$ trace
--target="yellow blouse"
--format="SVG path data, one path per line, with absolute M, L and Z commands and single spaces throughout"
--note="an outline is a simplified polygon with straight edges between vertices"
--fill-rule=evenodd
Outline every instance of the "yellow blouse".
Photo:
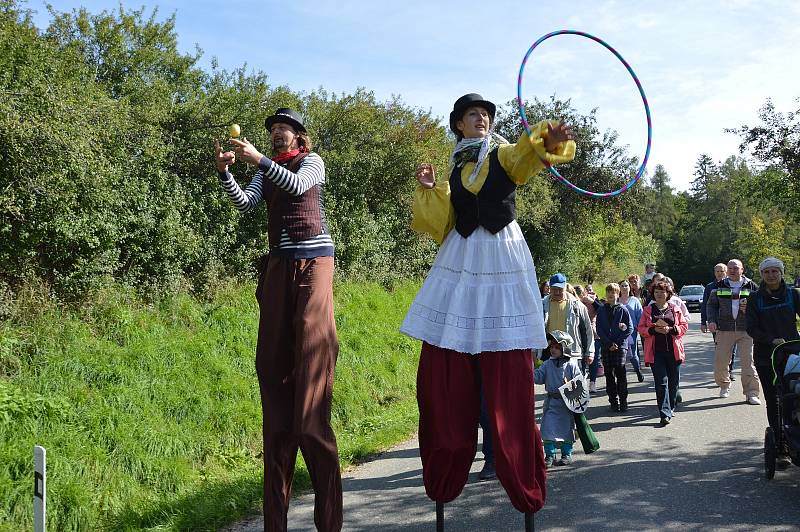
M 576 146 L 574 141 L 560 142 L 553 153 L 545 151 L 544 144 L 547 134 L 547 121 L 542 121 L 533 128 L 530 138 L 524 131 L 516 144 L 499 145 L 498 150 L 498 159 L 500 164 L 516 185 L 522 185 L 544 168 L 540 156 L 552 164 L 568 162 L 574 158 Z M 455 225 L 455 213 L 450 198 L 449 174 L 438 178 L 435 187 L 431 189 L 418 185 L 414 195 L 412 210 L 413 214 L 411 228 L 417 232 L 430 234 L 440 245 Z M 463 186 L 472 193 L 477 195 L 486 181 L 489 165 L 488 157 L 471 185 L 467 181 L 477 163 L 469 162 L 462 167 L 461 176 Z

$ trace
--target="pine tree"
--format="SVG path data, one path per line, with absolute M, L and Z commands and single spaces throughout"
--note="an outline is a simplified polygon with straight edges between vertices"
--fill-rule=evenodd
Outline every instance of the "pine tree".
M 692 182 L 690 188 L 693 199 L 704 201 L 708 200 L 709 194 L 709 186 L 715 181 L 719 179 L 719 169 L 712 159 L 708 154 L 701 154 L 698 159 L 695 165 L 695 178 Z

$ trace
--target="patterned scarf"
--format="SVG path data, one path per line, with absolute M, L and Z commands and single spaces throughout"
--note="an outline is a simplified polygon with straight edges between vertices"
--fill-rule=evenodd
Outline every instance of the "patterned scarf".
M 506 139 L 490 130 L 489 134 L 485 137 L 481 138 L 462 138 L 456 145 L 450 159 L 450 173 L 452 173 L 453 169 L 462 167 L 468 162 L 476 162 L 475 166 L 467 181 L 469 185 L 473 184 L 486 158 L 490 152 L 501 144 L 509 144 Z

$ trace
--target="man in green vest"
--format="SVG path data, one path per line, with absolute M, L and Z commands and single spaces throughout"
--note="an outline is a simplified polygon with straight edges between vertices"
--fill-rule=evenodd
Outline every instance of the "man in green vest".
M 741 382 L 746 402 L 753 405 L 761 404 L 759 397 L 760 388 L 753 358 L 753 339 L 747 334 L 746 327 L 747 296 L 759 289 L 754 282 L 743 275 L 743 265 L 739 259 L 731 259 L 727 265 L 728 277 L 721 282 L 719 287 L 713 290 L 709 297 L 707 307 L 707 320 L 708 330 L 716 335 L 714 374 L 716 384 L 720 387 L 719 396 L 725 398 L 729 397 L 731 380 L 729 370 L 732 351 L 735 345 L 741 361 Z

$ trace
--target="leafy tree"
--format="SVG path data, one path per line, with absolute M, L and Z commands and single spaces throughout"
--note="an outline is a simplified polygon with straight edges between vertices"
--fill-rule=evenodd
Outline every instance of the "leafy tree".
M 601 215 L 594 215 L 593 224 L 593 230 L 587 232 L 579 242 L 578 252 L 582 259 L 582 266 L 578 273 L 579 278 L 589 281 L 596 279 L 607 281 L 618 281 L 631 273 L 636 273 L 640 271 L 642 264 L 649 261 L 650 257 L 658 255 L 660 250 L 657 241 L 649 235 L 643 234 L 631 223 L 623 220 L 618 214 L 612 223 L 608 223 Z
M 785 241 L 786 221 L 783 219 L 771 220 L 768 227 L 764 219 L 755 215 L 750 217 L 748 226 L 739 235 L 734 242 L 745 264 L 758 265 L 765 257 L 774 256 L 783 260 L 787 272 L 794 271 L 796 265 L 795 260 L 795 255 Z
M 778 111 L 770 99 L 759 111 L 760 124 L 752 127 L 746 125 L 728 131 L 741 135 L 740 153 L 749 153 L 762 165 L 759 186 L 754 188 L 752 193 L 764 201 L 776 206 L 784 208 L 790 205 L 796 205 L 800 199 L 800 110 L 784 113 Z M 790 215 L 794 222 L 800 221 L 800 213 L 795 209 L 790 209 Z
M 311 135 L 328 168 L 327 209 L 337 249 L 340 276 L 387 281 L 424 272 L 436 247 L 408 230 L 414 165 L 426 159 L 443 171 L 452 145 L 446 129 L 429 113 L 408 107 L 398 98 L 381 103 L 366 89 L 336 96 L 321 90 L 305 95 L 271 85 L 265 72 L 248 73 L 245 66 L 227 73 L 213 65 L 208 73 L 196 67 L 202 52 L 179 54 L 174 17 L 158 20 L 158 11 L 124 10 L 91 14 L 83 8 L 62 14 L 51 9 L 52 24 L 40 33 L 16 1 L 1 0 L 0 7 L 0 158 L 4 166 L 0 176 L 0 285 L 18 285 L 28 279 L 42 279 L 59 297 L 76 298 L 109 281 L 129 283 L 149 292 L 190 288 L 200 292 L 212 291 L 220 280 L 251 269 L 267 248 L 264 207 L 241 218 L 219 188 L 210 160 L 213 137 L 223 137 L 227 123 L 240 123 L 247 137 L 263 148 L 268 145 L 263 117 L 278 106 L 293 106 L 305 114 Z M 663 167 L 657 167 L 650 180 L 611 200 L 592 200 L 576 194 L 543 173 L 518 190 L 518 218 L 540 268 L 593 277 L 634 261 L 657 261 L 677 279 L 707 278 L 710 264 L 754 248 L 744 237 L 753 230 L 754 217 L 768 224 L 783 220 L 783 242 L 793 251 L 800 240 L 796 203 L 800 133 L 799 111 L 782 114 L 769 101 L 760 112 L 762 124 L 735 130 L 762 167 L 756 173 L 739 157 L 716 163 L 705 153 L 698 158 L 691 194 L 676 194 Z M 565 177 L 582 188 L 607 191 L 624 185 L 637 169 L 637 162 L 618 141 L 615 131 L 600 131 L 594 112 L 582 116 L 565 100 L 530 101 L 525 106 L 531 123 L 550 118 L 571 122 L 579 135 L 577 159 L 558 168 Z M 496 128 L 514 142 L 522 132 L 514 101 L 500 106 Z M 234 172 L 245 184 L 257 169 L 238 166 Z M 624 236 L 615 248 L 612 235 Z

